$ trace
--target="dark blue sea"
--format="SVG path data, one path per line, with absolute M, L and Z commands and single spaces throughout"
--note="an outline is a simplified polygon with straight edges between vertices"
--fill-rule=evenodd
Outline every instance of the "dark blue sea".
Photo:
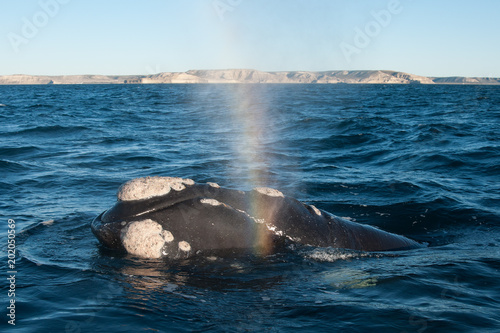
M 500 332 L 500 86 L 402 85 L 82 85 L 0 86 L 0 144 L 1 290 L 0 331 L 25 332 Z M 118 187 L 131 178 L 155 175 L 190 178 L 198 182 L 216 182 L 225 187 L 250 191 L 253 186 L 268 186 L 339 216 L 406 236 L 429 245 L 418 250 L 366 253 L 330 248 L 293 247 L 267 256 L 201 257 L 177 261 L 143 260 L 101 248 L 89 227 L 93 218 L 114 204 Z M 15 239 L 15 263 L 9 262 L 9 239 Z M 15 300 L 15 326 L 9 324 L 10 303 Z M 14 228 L 15 238 L 7 234 Z

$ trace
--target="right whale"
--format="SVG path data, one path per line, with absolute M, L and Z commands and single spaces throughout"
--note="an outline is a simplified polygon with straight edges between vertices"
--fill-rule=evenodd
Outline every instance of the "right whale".
M 264 187 L 256 188 L 250 191 L 241 191 L 222 188 L 215 183 L 199 184 L 190 179 L 167 177 L 147 177 L 134 179 L 120 186 L 118 200 L 113 207 L 97 216 L 91 223 L 91 229 L 99 241 L 105 246 L 112 249 L 123 250 L 135 256 L 146 258 L 185 258 L 195 255 L 217 252 L 241 250 L 250 250 L 265 254 L 276 252 L 280 247 L 289 242 L 319 247 L 330 247 L 366 251 L 383 251 L 404 250 L 418 248 L 424 246 L 413 240 L 366 225 L 349 221 L 287 196 L 277 190 Z

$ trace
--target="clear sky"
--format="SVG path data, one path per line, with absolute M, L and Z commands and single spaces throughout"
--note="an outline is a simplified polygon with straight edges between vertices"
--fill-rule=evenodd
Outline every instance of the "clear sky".
M 17 74 L 51 75 L 72 74 L 146 74 L 194 69 L 248 68 L 269 71 L 310 70 L 394 70 L 429 76 L 487 76 L 500 77 L 500 1 L 494 0 L 211 0 L 0 0 L 0 75 Z

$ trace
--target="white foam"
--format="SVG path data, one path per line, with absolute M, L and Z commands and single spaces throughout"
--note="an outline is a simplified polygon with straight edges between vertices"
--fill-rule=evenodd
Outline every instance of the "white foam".
M 257 187 L 253 189 L 262 194 L 273 197 L 284 197 L 284 194 L 278 190 L 266 187 Z
M 263 224 L 266 223 L 265 219 L 259 219 L 252 216 L 245 211 L 244 210 L 236 209 L 238 212 L 245 214 L 248 218 L 252 219 L 255 223 Z
M 370 254 L 363 252 L 351 250 L 338 249 L 328 248 L 320 248 L 304 254 L 305 257 L 311 259 L 322 262 L 334 262 L 340 260 L 346 260 L 353 259 L 370 256 Z
M 270 225 L 266 224 L 266 227 L 276 235 L 279 236 L 283 236 L 284 234 L 284 232 L 280 230 L 278 230 L 276 226 L 272 225 Z
M 141 257 L 148 258 L 157 258 L 161 257 L 162 249 L 166 242 L 171 242 L 173 239 L 173 235 L 168 231 L 163 230 L 161 225 L 150 219 L 132 222 L 122 231 L 121 238 L 124 246 L 128 253 Z
M 199 201 L 203 204 L 205 204 L 213 206 L 218 206 L 223 204 L 216 199 L 204 198 Z
M 185 189 L 185 185 L 193 185 L 194 181 L 190 179 L 185 179 L 174 177 L 160 177 L 156 176 L 154 177 L 147 177 L 132 179 L 121 186 L 118 192 L 117 196 L 120 201 L 140 200 L 168 194 L 171 190 L 180 191 Z

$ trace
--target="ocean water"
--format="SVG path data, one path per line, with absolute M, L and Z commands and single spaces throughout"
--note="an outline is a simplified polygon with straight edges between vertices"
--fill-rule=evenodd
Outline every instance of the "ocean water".
M 395 85 L 310 85 L 122 85 L 0 86 L 0 145 L 1 285 L 1 331 L 34 332 L 407 332 L 499 332 L 500 324 L 500 88 L 495 86 Z M 216 182 L 225 187 L 247 190 L 255 186 L 269 186 L 332 213 L 428 243 L 426 248 L 397 252 L 364 253 L 339 249 L 296 246 L 265 257 L 196 258 L 181 261 L 143 260 L 103 249 L 90 231 L 90 220 L 113 205 L 119 185 L 132 178 L 155 175 L 191 178 L 198 182 Z M 8 267 L 8 227 L 15 225 L 15 266 Z M 15 300 L 15 327 L 8 323 L 9 302 Z M 15 269 L 14 296 L 8 296 L 13 287 L 8 278 Z

